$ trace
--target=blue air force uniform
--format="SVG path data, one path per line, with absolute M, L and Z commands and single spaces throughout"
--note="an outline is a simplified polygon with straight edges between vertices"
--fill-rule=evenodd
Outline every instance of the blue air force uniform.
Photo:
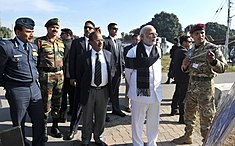
M 44 130 L 43 109 L 41 92 L 38 81 L 38 74 L 36 66 L 37 60 L 37 46 L 28 42 L 26 43 L 22 42 L 18 37 L 14 37 L 16 38 L 10 40 L 0 41 L 0 86 L 3 86 L 6 90 L 6 94 L 5 96 L 10 106 L 10 113 L 13 124 L 13 126 L 21 126 L 23 135 L 25 140 L 24 123 L 25 125 L 26 112 L 31 119 L 33 132 L 32 131 L 33 136 L 33 140 L 32 142 L 33 146 L 44 146 L 44 142 L 43 138 Z

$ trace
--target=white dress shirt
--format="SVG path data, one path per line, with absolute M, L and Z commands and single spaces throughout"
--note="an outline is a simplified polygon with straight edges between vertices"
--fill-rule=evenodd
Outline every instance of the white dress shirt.
M 99 58 L 101 62 L 101 69 L 102 81 L 100 85 L 98 86 L 101 87 L 107 85 L 108 81 L 108 75 L 107 66 L 104 55 L 103 50 L 101 50 L 98 52 L 96 52 L 93 48 L 91 54 L 92 70 L 92 75 L 91 86 L 97 87 L 96 86 L 94 82 L 95 72 L 95 64 L 97 56 L 96 53 L 99 53 Z

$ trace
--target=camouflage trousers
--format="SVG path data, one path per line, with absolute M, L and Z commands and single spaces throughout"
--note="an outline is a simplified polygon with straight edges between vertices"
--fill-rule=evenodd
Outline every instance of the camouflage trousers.
M 55 119 L 59 118 L 60 114 L 59 116 L 60 111 L 62 94 L 63 80 L 64 80 L 63 71 L 59 71 L 57 72 L 40 72 L 39 79 L 43 99 L 44 117 L 45 122 L 47 122 L 49 115 L 50 111 L 53 119 Z
M 199 113 L 200 121 L 200 126 L 201 136 L 205 139 L 206 137 L 211 124 L 215 113 L 214 88 L 214 80 L 208 81 L 194 81 L 190 79 L 189 85 L 188 86 L 188 90 L 184 101 L 185 105 L 185 112 L 184 114 L 186 127 L 185 128 L 186 135 L 191 136 L 193 131 L 194 126 L 195 128 L 196 115 L 197 111 Z

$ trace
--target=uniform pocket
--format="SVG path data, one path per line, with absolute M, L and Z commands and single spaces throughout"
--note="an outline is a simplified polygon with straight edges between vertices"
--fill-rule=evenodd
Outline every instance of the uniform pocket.
M 21 56 L 19 55 L 14 55 L 13 59 L 12 57 L 11 59 L 11 63 L 12 67 L 19 70 L 20 68 L 21 70 L 22 65 L 21 61 L 22 63 L 22 54 Z

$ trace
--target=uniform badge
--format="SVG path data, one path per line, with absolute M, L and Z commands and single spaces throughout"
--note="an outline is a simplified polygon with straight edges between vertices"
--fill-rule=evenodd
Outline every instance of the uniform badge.
M 38 56 L 38 53 L 35 51 L 33 51 L 32 54 L 32 56 Z

